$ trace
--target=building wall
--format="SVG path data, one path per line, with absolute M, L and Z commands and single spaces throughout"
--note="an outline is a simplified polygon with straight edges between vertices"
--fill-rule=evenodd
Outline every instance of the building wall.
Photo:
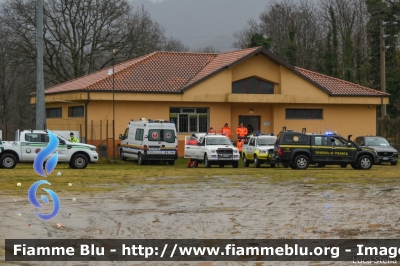
M 241 62 L 232 68 L 232 81 L 235 81 L 247 78 L 252 76 L 256 76 L 279 85 L 280 83 L 280 70 L 279 66 L 262 55 L 254 56 L 242 62 Z
M 364 105 L 317 105 L 281 104 L 276 104 L 274 111 L 274 128 L 275 132 L 281 131 L 283 126 L 290 130 L 301 131 L 303 127 L 306 128 L 307 132 L 322 133 L 329 131 L 336 131 L 341 135 L 347 137 L 347 135 L 352 134 L 354 139 L 356 136 L 363 135 L 376 135 L 376 106 L 371 106 L 371 107 Z M 323 119 L 285 119 L 285 108 L 310 108 L 323 109 Z
M 128 122 L 132 119 L 137 120 L 141 118 L 162 119 L 169 120 L 169 107 L 210 107 L 210 125 L 218 132 L 227 122 L 233 133 L 232 139 L 236 140 L 235 128 L 238 124 L 238 117 L 246 115 L 260 116 L 261 131 L 277 134 L 285 125 L 287 129 L 300 130 L 306 126 L 308 132 L 318 133 L 328 131 L 335 131 L 344 136 L 350 134 L 354 136 L 367 134 L 376 135 L 376 106 L 381 103 L 387 103 L 388 99 L 382 99 L 375 97 L 330 97 L 328 94 L 283 66 L 279 66 L 262 55 L 257 55 L 249 58 L 230 68 L 227 68 L 180 93 L 169 94 L 147 93 L 114 93 L 115 115 L 115 141 L 105 141 L 107 137 L 112 139 L 113 125 L 112 127 L 113 114 L 112 99 L 114 95 L 110 92 L 92 92 L 46 95 L 46 107 L 63 107 L 62 118 L 47 119 L 48 128 L 58 130 L 79 130 L 81 135 L 87 139 L 87 143 L 97 145 L 104 144 L 108 145 L 108 156 L 112 155 L 112 145 L 119 143 L 118 136 L 123 133 Z M 254 76 L 275 83 L 275 95 L 259 95 L 231 94 L 232 82 Z M 313 120 L 285 119 L 285 108 L 323 108 L 323 119 Z M 83 105 L 87 99 L 88 105 L 87 118 L 68 118 L 68 106 Z M 178 137 L 179 143 L 179 155 L 183 156 L 183 139 L 191 133 L 179 133 Z M 32 104 L 36 99 L 32 98 Z
M 79 136 L 85 138 L 86 138 L 85 125 L 85 117 L 68 117 L 68 107 L 77 106 L 85 106 L 85 103 L 76 101 L 77 102 L 52 102 L 46 103 L 46 108 L 62 108 L 62 118 L 46 118 L 46 123 L 47 129 L 52 130 L 62 130 L 75 131 L 79 131 Z

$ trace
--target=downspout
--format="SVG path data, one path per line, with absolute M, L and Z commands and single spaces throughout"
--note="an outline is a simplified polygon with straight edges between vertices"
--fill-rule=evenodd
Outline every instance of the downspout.
M 88 143 L 88 105 L 90 101 L 90 93 L 91 92 L 87 91 L 87 101 L 85 103 L 85 131 L 86 143 Z

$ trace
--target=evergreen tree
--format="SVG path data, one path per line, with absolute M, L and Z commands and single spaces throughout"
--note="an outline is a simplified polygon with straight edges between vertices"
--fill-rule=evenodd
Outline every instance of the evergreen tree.
M 250 42 L 248 46 L 248 48 L 256 47 L 261 46 L 265 48 L 266 49 L 270 49 L 271 45 L 271 43 L 272 39 L 268 37 L 266 39 L 262 34 L 258 33 L 256 33 L 251 36 Z
M 330 74 L 334 77 L 338 77 L 339 79 L 339 63 L 338 61 L 339 49 L 338 50 L 339 45 L 338 36 L 337 25 L 334 11 L 332 7 L 330 7 L 329 10 L 331 20 L 332 32 L 332 49 L 331 58 L 332 70 L 332 74 Z
M 332 34 L 331 30 L 329 30 L 327 36 L 327 40 L 326 49 L 324 55 L 324 74 L 331 76 L 333 75 L 333 64 L 332 59 L 333 61 L 332 47 L 331 40 Z
M 290 64 L 295 65 L 297 64 L 297 47 L 295 41 L 295 31 L 293 30 L 289 32 L 289 44 L 286 50 L 285 57 L 285 58 Z
M 370 19 L 368 22 L 368 34 L 370 45 L 371 85 L 374 89 L 381 89 L 380 83 L 381 79 L 380 72 L 380 49 L 382 49 L 380 42 L 380 31 L 381 21 L 390 22 L 384 26 L 385 34 L 390 35 L 389 37 L 385 38 L 385 46 L 390 46 L 391 48 L 387 49 L 385 58 L 386 64 L 386 91 L 391 94 L 390 99 L 390 103 L 387 107 L 387 112 L 390 117 L 397 117 L 400 113 L 399 108 L 395 108 L 400 104 L 400 96 L 398 90 L 398 84 L 400 84 L 399 53 L 395 48 L 397 45 L 397 39 L 393 36 L 399 32 L 399 26 L 394 24 L 396 12 L 399 12 L 400 3 L 393 3 L 389 5 L 384 1 L 380 0 L 366 0 L 368 11 L 370 15 Z

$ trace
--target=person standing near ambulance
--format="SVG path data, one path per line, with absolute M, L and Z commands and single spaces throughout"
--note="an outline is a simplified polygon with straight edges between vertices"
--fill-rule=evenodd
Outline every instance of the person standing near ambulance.
M 243 137 L 243 139 L 248 135 L 248 131 L 246 127 L 244 127 L 243 123 L 239 123 L 241 124 L 236 128 L 236 134 L 238 135 L 238 139 L 242 139 Z
M 231 134 L 231 129 L 229 128 L 228 123 L 225 123 L 224 127 L 220 130 L 219 134 L 224 135 L 230 139 L 232 132 Z
M 245 140 L 244 138 L 239 138 L 237 142 L 236 146 L 239 151 L 240 157 L 242 156 L 242 150 Z

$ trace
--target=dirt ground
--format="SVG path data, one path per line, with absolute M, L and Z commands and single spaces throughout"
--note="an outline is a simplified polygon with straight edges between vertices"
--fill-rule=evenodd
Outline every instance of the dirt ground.
M 1 240 L 0 245 L 4 246 L 4 239 L 94 238 L 167 239 L 223 239 L 227 238 L 268 239 L 291 238 L 297 239 L 344 238 L 381 238 L 400 239 L 400 212 L 398 206 L 400 202 L 399 187 L 368 185 L 344 185 L 341 189 L 330 190 L 328 185 L 299 185 L 295 183 L 287 183 L 280 185 L 271 185 L 266 178 L 256 182 L 247 182 L 245 175 L 241 181 L 231 182 L 226 177 L 215 177 L 212 182 L 183 185 L 140 185 L 127 187 L 123 190 L 99 194 L 76 194 L 67 192 L 60 194 L 61 210 L 57 217 L 49 221 L 39 220 L 33 213 L 33 207 L 25 195 L 10 198 L 0 195 L 0 232 Z M 201 266 L 226 265 L 348 265 L 353 263 L 337 262 L 333 263 L 303 262 L 173 262 L 97 262 L 90 265 L 197 265 Z M 4 251 L 0 265 L 89 265 L 85 262 L 65 262 L 43 263 L 26 262 L 13 264 L 4 262 Z M 57 227 L 58 222 L 62 227 Z

